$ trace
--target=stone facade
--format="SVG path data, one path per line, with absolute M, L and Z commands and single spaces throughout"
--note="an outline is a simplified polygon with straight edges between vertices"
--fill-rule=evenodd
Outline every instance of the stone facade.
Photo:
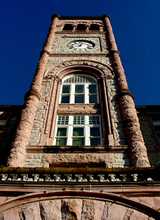
M 126 144 L 125 136 L 118 102 L 117 98 L 117 84 L 115 75 L 112 69 L 110 58 L 108 56 L 108 46 L 106 43 L 106 37 L 103 32 L 99 33 L 85 34 L 56 32 L 56 34 L 53 38 L 53 40 L 51 36 L 52 45 L 48 51 L 51 55 L 48 60 L 44 74 L 43 82 L 42 93 L 41 99 L 38 107 L 33 126 L 29 142 L 30 146 L 39 145 L 53 145 L 53 138 L 54 128 L 49 132 L 47 128 L 51 128 L 50 122 L 48 118 L 51 120 L 55 120 L 51 114 L 51 109 L 56 113 L 57 105 L 53 109 L 54 101 L 51 97 L 54 96 L 53 90 L 55 91 L 59 91 L 61 85 L 60 82 L 64 75 L 63 73 L 65 69 L 71 68 L 74 66 L 80 69 L 81 65 L 87 68 L 95 68 L 100 71 L 102 71 L 105 78 L 104 85 L 104 90 L 107 90 L 106 104 L 107 106 L 105 111 L 110 111 L 110 116 L 108 116 L 110 121 L 110 127 L 112 139 L 110 146 L 114 147 L 115 146 L 121 148 L 121 146 Z M 83 58 L 80 54 L 69 49 L 67 46 L 69 42 L 76 39 L 77 40 L 82 40 L 86 39 L 92 41 L 96 45 L 92 51 L 83 52 Z M 92 111 L 94 114 L 94 110 L 85 108 L 88 106 L 84 106 L 82 109 L 72 106 L 72 114 L 83 111 L 87 113 Z M 121 164 L 116 162 L 113 157 L 113 161 L 106 160 L 106 164 L 109 166 L 124 166 L 124 164 L 129 164 L 124 161 Z M 58 112 L 63 113 L 68 109 L 63 109 L 59 105 Z M 34 155 L 28 155 L 26 166 L 28 166 L 28 158 L 34 158 Z M 55 85 L 55 76 L 57 78 L 57 89 Z M 100 154 L 99 155 L 104 161 L 104 156 Z M 115 156 L 119 159 L 119 153 Z M 59 21 L 61 25 L 62 25 L 62 21 Z M 109 159 L 111 154 L 109 154 L 108 157 Z M 53 134 L 51 136 L 48 132 Z M 107 152 L 105 157 L 107 159 Z M 56 92 L 57 96 L 60 95 Z M 64 158 L 65 154 L 61 157 Z M 99 77 L 101 77 L 99 72 Z M 53 159 L 55 156 L 53 154 Z M 72 158 L 72 155 L 69 156 Z
M 112 202 L 105 202 L 93 200 L 73 199 L 66 199 L 62 200 L 48 200 L 37 202 L 27 204 L 4 211 L 1 215 L 1 219 L 8 220 L 13 219 L 13 215 L 15 220 L 20 220 L 24 219 L 33 220 L 86 220 L 104 220 L 108 219 L 113 220 L 123 220 L 127 219 L 134 220 L 138 219 L 143 220 L 153 220 L 153 218 L 147 216 L 133 209 L 118 205 Z M 157 206 L 157 201 L 155 198 L 155 202 Z
M 8 114 L 6 109 L 2 109 L 0 116 L 0 141 L 8 141 L 0 150 L 2 160 L 1 164 L 5 164 L 8 158 L 8 167 L 0 169 L 0 219 L 5 220 L 13 219 L 18 220 L 53 220 L 103 220 L 107 219 L 114 220 L 137 220 L 160 219 L 159 176 L 159 167 L 149 167 L 154 164 L 159 165 L 160 143 L 158 128 L 160 120 L 143 110 L 137 116 L 134 99 L 129 89 L 113 33 L 109 17 L 97 18 L 59 18 L 55 16 L 52 21 L 49 33 L 30 89 L 26 94 L 24 106 L 14 112 Z M 91 145 L 79 146 L 60 146 L 53 144 L 56 136 L 56 123 L 57 115 L 81 115 L 94 116 L 101 115 L 101 144 L 95 146 Z M 77 75 L 85 74 L 95 79 L 100 102 L 96 103 L 59 103 L 64 78 L 70 74 Z M 12 130 L 5 133 L 5 126 Z M 2 152 L 6 145 L 7 153 Z
M 28 154 L 28 156 L 26 160 L 26 163 L 25 167 L 54 167 L 54 164 L 58 164 L 65 163 L 63 164 L 76 163 L 99 163 L 103 163 L 107 166 L 105 167 L 125 167 L 129 165 L 128 157 L 126 153 L 122 152 L 111 152 L 109 153 L 58 153 L 60 154 L 54 153 L 32 153 Z

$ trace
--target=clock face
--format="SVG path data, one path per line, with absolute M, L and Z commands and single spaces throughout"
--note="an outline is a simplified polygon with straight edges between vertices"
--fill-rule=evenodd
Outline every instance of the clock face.
M 68 47 L 69 49 L 79 52 L 84 52 L 92 49 L 96 46 L 95 45 L 92 41 L 82 40 L 75 40 L 70 42 L 69 41 Z

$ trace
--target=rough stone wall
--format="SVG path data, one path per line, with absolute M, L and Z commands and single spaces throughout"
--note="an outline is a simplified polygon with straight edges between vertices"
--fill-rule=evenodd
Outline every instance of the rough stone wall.
M 41 143 L 41 139 L 44 129 L 46 119 L 47 111 L 47 110 L 49 106 L 49 99 L 48 97 L 50 96 L 52 83 L 51 80 L 50 80 L 45 81 L 44 79 L 42 87 L 42 94 L 41 98 L 36 114 L 34 121 L 34 122 L 30 138 L 29 144 L 32 145 L 36 145 Z M 47 144 L 45 143 L 44 143 L 42 144 Z
M 113 126 L 113 130 L 115 142 L 116 147 L 117 146 L 119 146 L 127 144 L 127 140 L 125 135 L 124 132 L 123 122 L 120 114 L 120 110 L 119 105 L 117 101 L 117 87 L 115 77 L 116 76 L 112 76 L 112 78 L 108 79 L 108 91 L 111 102 L 111 118 Z
M 111 202 L 105 202 L 93 200 L 71 199 L 65 199 L 63 200 L 49 200 L 32 203 L 24 205 L 11 209 L 0 214 L 0 220 L 9 220 L 13 219 L 14 220 L 108 220 L 106 219 L 113 220 L 150 220 L 154 219 L 132 209 L 121 206 Z
M 60 153 L 56 154 L 42 153 L 28 153 L 25 166 L 28 167 L 50 167 L 50 166 L 54 167 L 54 163 L 58 164 L 65 163 L 81 163 L 94 162 L 92 163 L 104 162 L 106 165 L 106 167 L 124 167 L 129 165 L 127 153 L 118 152 L 120 153 L 111 152 L 113 153 Z
M 106 42 L 106 38 L 104 34 L 89 34 L 91 35 L 85 34 L 67 34 L 57 33 L 53 41 L 52 48 L 51 46 L 50 53 L 54 53 L 54 57 L 50 57 L 46 66 L 46 69 L 44 77 L 44 82 L 41 101 L 38 108 L 33 127 L 32 132 L 30 139 L 30 145 L 41 144 L 41 135 L 43 131 L 47 110 L 49 107 L 49 98 L 51 90 L 51 85 L 53 80 L 52 76 L 56 75 L 61 69 L 68 65 L 72 65 L 72 62 L 77 61 L 80 63 L 81 60 L 83 65 L 85 60 L 89 62 L 95 62 L 95 68 L 98 64 L 111 66 L 109 58 L 105 56 L 108 54 Z M 112 110 L 111 108 L 112 114 L 112 120 L 114 131 L 115 145 L 124 144 L 124 137 L 119 110 L 118 104 L 116 102 L 117 88 L 114 75 L 111 71 L 106 74 L 110 76 L 110 80 L 108 76 L 108 92 L 111 100 Z M 85 52 L 82 58 L 82 52 L 79 56 L 76 51 L 70 51 L 67 46 L 70 41 L 81 38 L 79 39 L 87 39 L 95 42 L 95 46 L 94 51 L 90 52 L 90 51 Z
M 53 76 L 57 74 L 59 70 L 64 68 L 70 65 L 70 66 L 75 65 L 77 61 L 79 65 L 80 64 L 88 64 L 90 61 L 96 67 L 106 65 L 110 66 L 110 61 L 108 57 L 106 57 L 107 51 L 105 40 L 105 35 L 100 34 L 100 35 L 97 34 L 92 36 L 84 35 L 80 38 L 87 38 L 87 37 L 91 40 L 100 42 L 95 49 L 95 54 L 84 54 L 84 57 L 77 55 L 73 56 L 72 54 L 65 56 L 65 53 L 68 53 L 68 49 L 64 44 L 66 45 L 69 40 L 75 39 L 76 35 L 72 36 L 68 35 L 57 34 L 54 40 L 53 45 L 51 51 L 56 55 L 50 58 L 46 67 L 46 71 L 44 77 L 41 100 L 38 108 L 34 122 L 33 128 L 31 134 L 29 144 L 31 146 L 39 145 L 43 145 L 47 144 L 47 140 L 44 139 L 44 129 L 46 125 L 47 112 L 51 103 L 49 103 L 49 98 L 51 94 L 53 78 Z M 123 127 L 119 109 L 118 102 L 116 98 L 117 92 L 117 88 L 114 74 L 108 68 L 106 75 L 107 75 L 108 89 L 108 94 L 110 99 L 111 105 L 111 122 L 113 127 L 113 131 L 114 141 L 115 145 L 121 147 L 122 144 L 126 144 L 123 131 Z M 62 155 L 54 155 L 28 154 L 26 161 L 26 166 L 46 166 L 46 158 L 51 158 L 50 161 L 60 161 L 64 160 L 70 162 L 75 160 L 76 154 L 74 155 L 60 154 Z M 126 155 L 122 153 L 108 153 L 110 154 L 105 153 L 105 155 L 102 154 L 98 154 L 97 158 L 101 158 L 97 160 L 105 161 L 108 167 L 120 167 L 127 166 L 128 162 L 126 159 Z M 90 159 L 91 161 L 95 161 L 95 156 L 81 154 L 76 161 L 78 161 Z M 96 57 L 96 53 L 102 54 Z M 61 52 L 61 56 L 57 55 Z M 60 46 L 63 45 L 64 47 Z M 59 44 L 56 43 L 59 42 Z

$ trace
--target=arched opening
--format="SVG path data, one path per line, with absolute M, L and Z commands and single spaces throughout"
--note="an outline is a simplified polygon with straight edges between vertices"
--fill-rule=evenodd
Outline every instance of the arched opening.
M 73 29 L 73 25 L 71 24 L 65 24 L 63 30 L 66 31 L 72 31 Z
M 17 207 L 21 207 L 23 204 L 23 207 L 27 204 L 49 200 L 71 199 L 86 199 L 101 201 L 109 201 L 122 206 L 130 208 L 146 215 L 155 219 L 155 220 L 159 220 L 160 218 L 160 213 L 154 209 L 146 205 L 132 200 L 128 198 L 121 195 L 114 194 L 110 193 L 90 192 L 86 191 L 75 191 L 71 190 L 73 191 L 60 191 L 52 192 L 36 193 L 23 196 L 20 196 L 14 199 L 12 199 L 3 203 L 1 203 L 0 210 L 0 214 L 13 209 Z
M 88 62 L 83 60 L 84 64 L 79 63 L 78 65 L 72 62 L 72 65 L 68 65 L 68 61 L 65 68 L 57 73 L 59 80 L 54 83 L 53 87 L 54 95 L 56 90 L 56 95 L 54 101 L 53 109 L 49 117 L 52 121 L 48 120 L 46 125 L 50 125 L 52 123 L 49 133 L 49 144 L 56 146 L 73 146 L 73 142 L 77 146 L 87 146 L 94 149 L 98 149 L 99 146 L 105 148 L 110 146 L 112 133 L 111 126 L 111 119 L 109 109 L 109 101 L 107 95 L 106 77 L 104 77 L 104 72 L 91 64 L 89 65 L 85 64 Z M 79 127 L 83 127 L 83 129 L 76 128 L 73 136 L 73 128 L 76 124 L 78 128 Z M 111 70 L 107 67 L 108 74 L 112 74 Z M 58 127 L 64 127 L 65 129 L 58 129 Z M 70 135 L 73 138 L 68 138 L 70 133 Z M 84 137 L 86 133 L 88 136 Z M 72 123 L 72 129 L 70 126 Z M 75 143 L 73 140 L 75 137 Z M 90 132 L 86 131 L 90 130 Z
M 99 102 L 99 97 L 98 84 L 97 79 L 92 76 L 77 71 L 72 73 L 68 75 L 62 79 L 62 83 L 60 91 L 59 106 L 62 108 L 66 108 L 66 105 L 69 109 L 68 112 L 61 114 L 57 114 L 56 125 L 56 129 L 54 141 L 54 144 L 58 146 L 97 146 L 102 144 L 102 132 L 101 119 L 100 108 L 97 106 Z M 85 111 L 81 111 L 82 108 L 86 108 Z M 86 109 L 89 105 L 90 110 Z
M 99 31 L 99 25 L 97 24 L 91 24 L 89 30 L 94 31 Z
M 85 31 L 87 27 L 85 24 L 78 24 L 76 30 L 79 31 Z
M 98 89 L 97 80 L 93 77 L 86 75 L 76 72 L 76 74 L 71 74 L 62 79 L 62 86 L 60 103 L 63 104 L 87 104 L 95 104 L 99 102 L 98 93 Z

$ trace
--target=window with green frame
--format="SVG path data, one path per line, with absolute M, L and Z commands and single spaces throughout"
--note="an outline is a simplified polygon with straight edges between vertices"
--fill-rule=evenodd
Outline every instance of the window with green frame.
M 68 115 L 70 116 L 63 115 L 59 115 L 57 118 L 57 126 L 56 131 L 55 144 L 59 146 L 69 145 L 74 146 L 97 146 L 101 144 L 101 124 L 100 115 Z

